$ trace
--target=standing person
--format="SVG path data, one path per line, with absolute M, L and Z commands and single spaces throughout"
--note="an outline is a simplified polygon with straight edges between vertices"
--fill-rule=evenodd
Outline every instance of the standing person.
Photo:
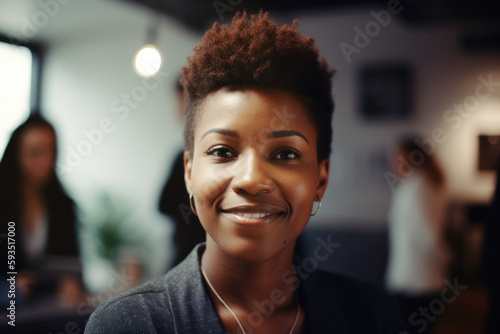
M 184 175 L 191 204 L 207 233 L 207 241 L 197 246 L 184 261 L 164 276 L 101 304 L 89 320 L 84 333 L 339 333 L 399 333 L 397 309 L 390 298 L 382 292 L 358 282 L 314 268 L 313 257 L 294 267 L 293 260 L 296 240 L 312 216 L 318 212 L 328 181 L 332 127 L 331 72 L 324 60 L 320 60 L 313 39 L 300 36 L 296 24 L 277 27 L 264 12 L 252 17 L 238 13 L 229 25 L 215 24 L 205 35 L 184 69 L 182 83 L 189 97 L 185 135 Z M 318 262 L 334 252 L 329 236 L 319 242 L 315 255 Z
M 485 334 L 489 334 L 500 333 L 500 327 L 499 319 L 500 315 L 500 288 L 497 286 L 500 281 L 500 271 L 499 267 L 500 251 L 500 169 L 500 155 L 496 174 L 497 180 L 494 196 L 490 208 L 489 217 L 485 225 L 483 252 L 482 269 L 483 279 L 488 290 L 489 296 L 489 313 L 487 318 Z
M 410 175 L 403 175 L 400 183 L 394 192 L 388 217 L 389 223 L 389 240 L 390 248 L 388 267 L 386 274 L 387 287 L 397 298 L 401 314 L 413 333 L 429 333 L 433 323 L 429 321 L 421 322 L 415 316 L 421 307 L 428 308 L 431 301 L 435 298 L 439 298 L 447 276 L 451 258 L 449 249 L 445 241 L 445 235 L 447 219 L 447 200 L 445 190 L 445 180 L 444 175 L 433 155 L 427 155 L 415 142 L 413 138 L 402 142 L 397 152 L 399 170 L 404 170 Z M 412 161 L 416 163 L 410 165 Z
M 13 132 L 0 163 L 0 224 L 4 237 L 1 241 L 2 260 L 2 276 L 11 271 L 7 265 L 7 234 L 9 226 L 15 226 L 15 258 L 16 284 L 21 293 L 16 296 L 31 300 L 58 295 L 68 302 L 78 302 L 82 297 L 81 273 L 64 275 L 63 273 L 56 279 L 48 274 L 43 265 L 49 257 L 59 256 L 72 257 L 77 263 L 79 254 L 76 227 L 76 218 L 73 201 L 66 193 L 55 173 L 54 166 L 57 153 L 56 134 L 52 125 L 40 116 L 31 116 Z
M 205 232 L 197 216 L 190 210 L 189 198 L 184 181 L 184 164 L 183 160 L 184 154 L 183 150 L 177 154 L 169 176 L 163 189 L 159 203 L 159 210 L 172 218 L 174 225 L 174 231 L 173 235 L 175 251 L 175 257 L 172 265 L 178 265 L 191 251 L 197 244 L 205 240 Z M 184 90 L 178 79 L 176 86 L 176 91 L 179 115 L 182 120 L 185 121 L 184 102 Z

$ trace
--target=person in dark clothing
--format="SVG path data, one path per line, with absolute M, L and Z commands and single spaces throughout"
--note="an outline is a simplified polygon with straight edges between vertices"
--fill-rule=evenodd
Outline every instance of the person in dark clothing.
M 78 264 L 79 248 L 77 238 L 75 209 L 73 200 L 66 194 L 54 170 L 54 165 L 57 153 L 56 136 L 53 126 L 40 116 L 31 116 L 13 132 L 0 163 L 0 190 L 1 261 L 2 275 L 11 272 L 17 272 L 16 283 L 20 292 L 19 299 L 32 300 L 60 293 L 69 295 L 59 297 L 77 299 L 81 297 L 81 272 L 78 268 L 76 276 L 59 273 L 55 276 L 46 269 L 46 264 L 61 264 L 61 257 L 72 259 L 63 263 Z M 2 292 L 2 297 L 8 294 Z
M 175 257 L 173 261 L 173 266 L 179 264 L 191 251 L 197 244 L 205 240 L 205 232 L 198 218 L 192 211 L 189 204 L 189 196 L 187 192 L 184 180 L 184 163 L 183 161 L 184 151 L 180 151 L 176 157 L 169 176 L 162 191 L 159 203 L 159 211 L 172 218 L 174 225 L 174 230 L 173 237 L 175 252 Z M 184 120 L 184 94 L 182 86 L 178 79 L 176 89 L 180 117 Z
M 319 240 L 314 255 L 297 264 L 293 263 L 296 241 L 311 217 L 319 211 L 328 181 L 332 135 L 333 102 L 331 89 L 333 72 L 319 55 L 313 39 L 304 37 L 296 30 L 297 22 L 279 27 L 270 20 L 267 13 L 249 16 L 245 12 L 237 14 L 229 25 L 215 24 L 206 34 L 183 70 L 182 84 L 188 94 L 187 119 L 185 130 L 184 177 L 191 207 L 206 231 L 206 243 L 199 244 L 185 260 L 162 277 L 101 304 L 90 318 L 84 333 L 290 333 L 370 333 L 399 334 L 403 328 L 394 301 L 382 291 L 345 278 L 318 270 L 318 261 L 325 261 L 333 252 L 331 240 Z
M 214 308 L 199 268 L 200 260 L 206 246 L 200 243 L 192 252 L 183 263 L 172 270 L 166 275 L 131 290 L 121 295 L 104 302 L 92 316 L 84 333 L 115 334 L 132 333 L 136 334 L 155 333 L 210 333 L 217 334 L 228 333 Z M 397 316 L 393 301 L 386 295 L 366 284 L 335 274 L 318 271 L 297 283 L 297 291 L 302 306 L 308 313 L 302 333 L 365 333 L 406 334 L 393 320 Z M 261 333 L 256 325 L 280 303 L 279 298 L 272 300 L 255 300 L 262 308 L 251 317 L 242 320 L 242 325 L 250 331 L 255 326 L 253 333 Z M 332 287 L 325 290 L 325 286 Z
M 500 288 L 498 285 L 500 281 L 500 270 L 499 266 L 500 252 L 500 169 L 500 155 L 499 157 L 496 175 L 497 178 L 495 192 L 489 211 L 489 216 L 485 225 L 483 251 L 482 272 L 484 281 L 489 293 L 489 304 L 490 308 L 487 320 L 485 333 L 489 334 L 500 333 L 500 324 L 499 320 L 500 314 Z

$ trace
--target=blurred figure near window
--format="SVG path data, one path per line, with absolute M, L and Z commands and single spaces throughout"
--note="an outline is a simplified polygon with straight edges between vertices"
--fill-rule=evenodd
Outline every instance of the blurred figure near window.
M 483 250 L 482 272 L 484 281 L 489 293 L 489 312 L 487 320 L 485 333 L 489 334 L 500 333 L 500 289 L 499 285 L 500 281 L 500 270 L 499 266 L 500 262 L 500 155 L 499 157 L 496 175 L 497 179 L 495 192 L 492 203 L 490 207 L 490 213 L 485 225 L 484 243 Z
M 400 179 L 394 193 L 388 217 L 389 229 L 389 258 L 386 276 L 386 282 L 388 290 L 395 295 L 399 303 L 401 315 L 411 331 L 417 333 L 429 333 L 434 321 L 417 321 L 422 318 L 419 307 L 428 308 L 431 301 L 435 298 L 439 298 L 448 275 L 451 258 L 451 253 L 445 239 L 445 234 L 447 227 L 447 198 L 445 190 L 445 179 L 444 174 L 433 155 L 427 155 L 415 142 L 415 138 L 401 142 L 396 155 L 396 164 Z
M 56 134 L 52 125 L 40 116 L 31 116 L 13 132 L 0 163 L 0 205 L 1 247 L 2 275 L 13 271 L 17 272 L 16 279 L 16 302 L 26 302 L 57 297 L 58 302 L 66 304 L 75 304 L 83 298 L 83 291 L 78 257 L 79 251 L 77 239 L 75 210 L 73 201 L 66 193 L 56 175 L 54 167 L 57 153 Z M 7 265 L 7 240 L 8 225 L 15 225 L 15 264 L 11 269 Z M 2 292 L 2 298 L 8 294 Z M 2 288 L 5 281 L 2 277 Z

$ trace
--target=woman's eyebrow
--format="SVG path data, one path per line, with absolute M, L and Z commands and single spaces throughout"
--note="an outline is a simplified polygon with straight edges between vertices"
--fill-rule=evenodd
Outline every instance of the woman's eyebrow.
M 211 133 L 216 133 L 220 134 L 237 138 L 239 138 L 239 135 L 237 131 L 228 129 L 218 128 L 213 128 L 215 129 L 211 129 L 205 132 L 200 139 L 201 140 L 207 135 Z
M 298 136 L 302 138 L 309 144 L 308 140 L 307 139 L 301 132 L 294 130 L 281 130 L 279 131 L 274 131 L 269 134 L 268 138 L 271 139 L 276 138 L 280 138 L 294 136 Z M 220 134 L 237 138 L 239 138 L 239 133 L 235 130 L 226 129 L 220 128 L 216 128 L 208 130 L 204 133 L 200 139 L 201 140 L 207 135 L 211 133 L 216 133 Z
M 275 131 L 270 133 L 268 137 L 270 139 L 275 138 L 279 138 L 293 136 L 298 136 L 302 138 L 309 144 L 308 140 L 307 139 L 303 134 L 298 131 L 292 130 L 282 130 L 278 131 Z

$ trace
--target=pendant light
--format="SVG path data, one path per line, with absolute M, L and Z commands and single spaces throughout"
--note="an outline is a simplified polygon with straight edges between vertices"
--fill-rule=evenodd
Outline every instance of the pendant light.
M 146 44 L 139 49 L 136 53 L 134 57 L 134 69 L 137 75 L 144 77 L 152 77 L 158 73 L 162 65 L 162 56 L 156 45 L 158 32 L 160 21 L 160 16 L 158 15 L 151 23 L 148 29 L 146 37 Z

